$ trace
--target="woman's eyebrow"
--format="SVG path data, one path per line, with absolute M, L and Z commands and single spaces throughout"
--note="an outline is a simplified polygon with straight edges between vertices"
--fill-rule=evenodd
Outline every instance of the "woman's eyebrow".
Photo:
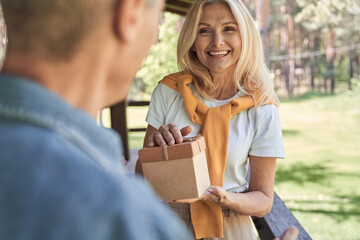
M 201 22 L 197 25 L 201 26 L 199 25 L 209 26 L 210 26 L 210 25 L 206 23 L 201 23 Z
M 222 26 L 225 25 L 234 24 L 232 25 L 237 25 L 237 23 L 233 21 L 228 21 L 230 22 L 225 22 L 221 24 Z M 197 25 L 199 26 L 202 25 L 206 26 L 210 26 L 210 24 L 201 22 Z
M 230 24 L 237 25 L 237 23 L 233 21 L 228 21 L 230 22 L 226 22 L 221 25 L 229 25 Z

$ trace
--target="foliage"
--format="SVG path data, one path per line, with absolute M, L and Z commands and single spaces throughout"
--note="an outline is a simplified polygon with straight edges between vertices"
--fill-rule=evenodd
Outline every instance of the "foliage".
M 142 67 L 137 74 L 137 77 L 133 84 L 131 93 L 130 98 L 138 98 L 137 94 L 141 92 L 148 94 L 139 98 L 148 98 L 159 81 L 166 75 L 177 71 L 176 50 L 177 40 L 178 36 L 177 27 L 180 17 L 178 15 L 166 12 L 165 11 L 163 23 L 159 26 L 159 39 L 157 43 L 151 48 L 150 52 L 144 62 Z
M 352 89 L 348 91 L 348 94 L 351 95 L 360 96 L 360 79 L 358 78 L 353 78 L 351 79 Z
M 341 44 L 342 41 L 350 40 L 356 40 L 356 34 L 359 38 L 359 34 L 360 27 L 358 23 L 360 19 L 360 7 L 359 3 L 355 0 L 324 0 L 320 1 L 314 0 L 296 0 L 301 8 L 301 11 L 296 14 L 295 20 L 303 26 L 306 30 L 311 31 L 316 31 L 320 30 L 320 33 L 324 33 L 329 32 L 332 28 L 336 33 L 337 37 L 341 39 L 338 43 Z M 350 37 L 351 39 L 347 39 Z

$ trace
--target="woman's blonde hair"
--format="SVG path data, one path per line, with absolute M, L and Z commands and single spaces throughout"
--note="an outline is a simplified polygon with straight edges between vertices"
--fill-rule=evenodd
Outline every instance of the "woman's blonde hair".
M 224 4 L 230 8 L 237 22 L 239 28 L 242 41 L 241 48 L 241 53 L 234 72 L 233 79 L 233 83 L 236 88 L 250 94 L 257 105 L 265 104 L 272 100 L 278 103 L 278 98 L 273 88 L 273 81 L 271 78 L 270 73 L 265 63 L 261 38 L 253 19 L 246 8 L 240 0 L 195 0 L 187 15 L 179 37 L 177 49 L 177 59 L 180 70 L 190 71 L 195 77 L 194 83 L 197 90 L 202 97 L 207 98 L 211 98 L 217 96 L 219 90 L 216 85 L 212 82 L 210 74 L 208 70 L 198 59 L 195 52 L 191 49 L 195 41 L 198 30 L 198 26 L 202 13 L 204 7 L 209 5 Z

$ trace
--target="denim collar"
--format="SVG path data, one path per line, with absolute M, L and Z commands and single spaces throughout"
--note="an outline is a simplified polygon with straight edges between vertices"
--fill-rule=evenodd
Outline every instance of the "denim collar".
M 100 166 L 107 169 L 114 169 L 114 165 L 121 165 L 121 142 L 119 137 L 113 130 L 100 127 L 96 124 L 96 120 L 86 112 L 71 105 L 62 98 L 36 82 L 19 76 L 0 74 L 0 116 L 7 119 L 31 124 L 46 128 L 56 132 L 80 148 L 86 153 Z M 122 169 L 117 167 L 115 169 Z

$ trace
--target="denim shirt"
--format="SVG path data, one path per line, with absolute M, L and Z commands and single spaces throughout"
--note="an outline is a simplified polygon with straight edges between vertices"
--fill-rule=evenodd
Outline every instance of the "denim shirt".
M 87 113 L 70 105 L 59 96 L 33 81 L 21 77 L 1 74 L 0 79 L 0 239 L 13 240 L 11 239 L 42 240 L 65 239 L 70 240 L 143 239 L 189 239 L 188 233 L 180 220 L 162 204 L 160 200 L 143 180 L 125 175 L 121 163 L 120 140 L 114 131 L 99 127 L 94 119 Z

